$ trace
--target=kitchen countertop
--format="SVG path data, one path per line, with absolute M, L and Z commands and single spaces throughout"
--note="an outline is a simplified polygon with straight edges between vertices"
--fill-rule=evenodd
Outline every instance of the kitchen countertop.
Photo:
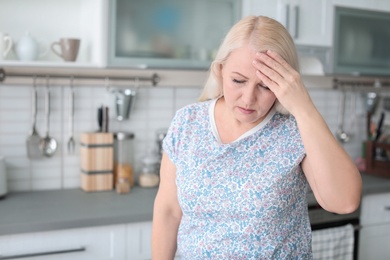
M 136 222 L 151 221 L 152 217 L 154 200 L 157 192 L 157 188 L 146 188 L 134 187 L 128 194 L 118 194 L 114 191 L 107 191 L 86 193 L 80 189 L 51 190 L 43 191 L 21 192 L 12 192 L 8 194 L 6 198 L 0 201 L 0 235 L 34 232 L 74 228 L 121 224 Z
M 115 191 L 111 191 L 87 193 L 79 189 L 56 190 L 24 192 L 13 192 L 8 194 L 6 198 L 0 201 L 0 235 L 3 235 L 75 228 L 132 223 L 136 222 L 151 221 L 152 219 L 154 199 L 158 188 L 146 189 L 138 187 L 134 187 L 129 194 L 118 195 Z M 374 193 L 390 192 L 390 178 L 387 179 L 370 175 L 362 174 L 363 182 L 363 196 Z

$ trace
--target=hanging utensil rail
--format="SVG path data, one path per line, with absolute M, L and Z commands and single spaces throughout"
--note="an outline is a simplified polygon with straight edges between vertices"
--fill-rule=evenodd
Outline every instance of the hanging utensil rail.
M 74 75 L 74 73 L 64 74 L 38 73 L 16 73 L 14 72 L 8 73 L 2 68 L 0 68 L 0 83 L 4 81 L 8 77 L 28 77 L 32 78 L 35 77 L 45 77 L 43 78 L 50 77 L 52 80 L 53 78 L 68 79 L 69 77 L 73 77 L 73 79 L 90 80 L 102 80 L 106 81 L 108 80 L 131 81 L 149 81 L 153 84 L 151 85 L 156 87 L 160 80 L 160 78 L 157 73 L 152 74 L 152 76 L 150 77 L 139 76 L 141 77 L 133 76 L 124 76 L 114 75 L 110 76 L 106 75 L 102 76 L 96 75 Z
M 373 92 L 382 91 L 389 91 L 390 87 L 390 81 L 386 80 L 374 79 L 342 79 L 334 78 L 333 81 L 333 89 L 339 89 L 346 90 L 348 89 L 354 91 L 364 92 L 368 92 L 375 91 Z

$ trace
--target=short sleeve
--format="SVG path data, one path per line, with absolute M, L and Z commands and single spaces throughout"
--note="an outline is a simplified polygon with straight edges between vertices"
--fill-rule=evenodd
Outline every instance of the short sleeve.
M 181 122 L 183 115 L 182 110 L 178 110 L 175 114 L 174 118 L 173 118 L 169 128 L 168 129 L 167 134 L 164 139 L 163 142 L 163 146 L 162 144 L 163 149 L 174 164 L 176 164 L 178 155 L 178 149 L 179 139 L 180 133 L 182 129 L 182 120 Z

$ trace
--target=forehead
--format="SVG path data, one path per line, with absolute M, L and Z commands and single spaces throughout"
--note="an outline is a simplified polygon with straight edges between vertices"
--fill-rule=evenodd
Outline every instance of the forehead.
M 226 61 L 226 63 L 232 64 L 243 63 L 247 63 L 251 64 L 253 59 L 255 59 L 255 57 L 256 51 L 252 48 L 247 45 L 244 46 L 239 48 L 238 48 L 232 51 Z
M 252 66 L 252 62 L 255 58 L 256 51 L 252 48 L 247 45 L 236 49 L 231 52 L 223 67 L 226 67 L 227 70 L 243 71 L 254 70 L 254 67 Z

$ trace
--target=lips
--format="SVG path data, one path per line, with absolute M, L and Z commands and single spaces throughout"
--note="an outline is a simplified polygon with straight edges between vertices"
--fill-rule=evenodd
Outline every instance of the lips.
M 255 112 L 255 110 L 242 108 L 243 107 L 238 107 L 240 111 L 244 114 L 250 114 L 254 112 Z

